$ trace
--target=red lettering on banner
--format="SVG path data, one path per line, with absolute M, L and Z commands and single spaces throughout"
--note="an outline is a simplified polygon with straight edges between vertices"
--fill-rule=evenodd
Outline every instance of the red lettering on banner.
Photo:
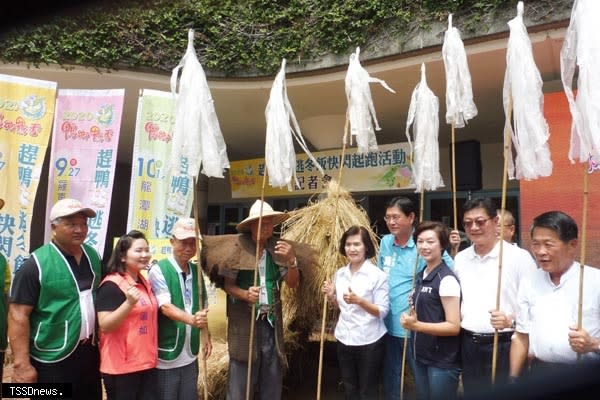
M 152 141 L 156 140 L 161 141 L 168 143 L 173 139 L 171 134 L 160 129 L 160 128 L 156 123 L 152 122 L 148 122 L 144 125 L 144 129 L 148 134 L 148 141 Z
M 0 130 L 4 130 L 10 133 L 15 133 L 21 136 L 37 137 L 41 131 L 41 125 L 38 123 L 33 123 L 30 125 L 28 125 L 23 117 L 19 116 L 13 121 L 6 119 L 4 114 L 0 112 Z
M 65 140 L 78 140 L 89 141 L 90 139 L 94 142 L 98 142 L 103 143 L 112 141 L 114 134 L 112 129 L 101 130 L 98 126 L 94 125 L 89 128 L 89 132 L 78 128 L 77 124 L 73 122 L 69 121 L 64 121 L 61 126 L 61 132 L 64 134 Z
M 231 179 L 233 183 L 241 186 L 251 186 L 256 184 L 256 179 L 255 177 L 247 176 L 242 176 L 244 177 L 238 176 L 231 176 Z

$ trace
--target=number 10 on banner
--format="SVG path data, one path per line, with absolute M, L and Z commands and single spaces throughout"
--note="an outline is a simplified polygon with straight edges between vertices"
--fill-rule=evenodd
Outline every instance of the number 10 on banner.
M 161 160 L 149 159 L 145 159 L 139 156 L 138 161 L 138 176 L 141 177 L 146 176 L 150 178 L 161 178 L 160 174 L 162 165 L 163 164 Z

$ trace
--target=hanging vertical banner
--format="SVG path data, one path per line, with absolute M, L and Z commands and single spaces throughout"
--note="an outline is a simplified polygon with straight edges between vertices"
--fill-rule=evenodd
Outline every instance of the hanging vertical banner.
M 0 75 L 0 196 L 6 203 L 0 212 L 0 252 L 4 255 L 16 271 L 28 255 L 29 251 L 30 233 L 34 202 L 41 174 L 42 166 L 50 135 L 54 111 L 57 83 L 4 75 Z
M 69 90 L 58 90 L 54 124 L 49 174 L 48 192 L 46 212 L 48 221 L 51 208 L 55 202 L 64 198 L 75 198 L 96 211 L 97 216 L 89 221 L 89 229 L 86 243 L 96 248 L 99 253 L 103 254 L 108 223 L 115 169 L 124 98 L 124 89 L 102 90 Z M 50 236 L 49 221 L 46 226 L 46 237 Z
M 171 174 L 167 167 L 171 151 L 175 116 L 174 111 L 174 96 L 169 92 L 144 89 L 139 98 L 136 122 L 135 137 L 132 160 L 132 169 L 130 189 L 128 220 L 128 230 L 135 229 L 143 232 L 149 238 L 161 238 L 170 237 L 172 226 L 179 217 L 188 217 L 191 212 L 193 197 L 193 184 L 188 171 L 188 164 L 183 156 L 180 171 Z

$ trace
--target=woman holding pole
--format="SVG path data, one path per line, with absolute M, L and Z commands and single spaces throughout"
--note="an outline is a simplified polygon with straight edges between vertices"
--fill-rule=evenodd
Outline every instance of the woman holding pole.
M 401 318 L 402 326 L 412 332 L 412 345 L 413 369 L 418 398 L 423 400 L 434 399 L 455 399 L 460 369 L 460 285 L 455 275 L 442 259 L 443 250 L 449 246 L 449 231 L 441 222 L 424 221 L 416 227 L 414 235 L 418 253 L 426 261 L 426 267 L 417 276 L 416 283 L 411 299 L 410 313 L 404 313 Z
M 336 325 L 335 336 L 338 342 L 337 353 L 346 399 L 377 399 L 378 378 L 380 374 L 384 351 L 384 337 L 386 329 L 382 319 L 387 315 L 389 307 L 387 278 L 385 273 L 375 266 L 369 259 L 375 256 L 375 247 L 366 228 L 359 226 L 352 226 L 341 237 L 339 250 L 348 260 L 348 264 L 337 271 L 334 282 L 325 281 L 323 291 L 327 296 L 329 302 L 340 309 L 339 318 Z

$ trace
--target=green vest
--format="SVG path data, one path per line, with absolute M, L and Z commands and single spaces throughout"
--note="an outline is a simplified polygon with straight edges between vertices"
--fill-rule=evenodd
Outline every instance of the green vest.
M 159 312 L 158 317 L 158 358 L 164 361 L 171 361 L 176 359 L 180 355 L 184 345 L 186 330 L 186 324 L 180 321 L 176 321 L 169 318 Z M 182 310 L 185 310 L 183 291 L 186 289 L 181 286 L 179 273 L 173 263 L 174 259 L 170 258 L 159 261 L 158 265 L 162 273 L 169 290 L 171 297 L 171 304 Z M 192 278 L 192 315 L 200 310 L 199 298 L 198 273 L 197 264 L 188 263 Z M 190 345 L 192 354 L 197 355 L 199 350 L 200 329 L 191 327 Z M 202 282 L 203 304 L 206 304 L 206 292 L 203 280 Z
M 4 256 L 0 253 L 0 276 L 1 280 L 0 285 L 1 290 L 0 291 L 0 351 L 4 351 L 7 347 L 7 303 L 6 301 L 7 297 L 6 290 L 9 289 L 5 287 L 5 278 L 6 268 L 8 267 L 7 262 Z
M 228 295 L 227 298 L 227 315 L 228 319 L 227 330 L 227 334 L 228 350 L 230 358 L 238 361 L 247 362 L 248 356 L 251 307 L 248 307 L 248 303 L 244 301 L 236 299 Z M 282 307 L 279 288 L 281 277 L 278 266 L 274 263 L 272 254 L 268 251 L 266 266 L 266 283 L 269 305 L 269 321 L 274 328 L 274 345 L 282 365 L 287 368 L 287 361 L 285 355 L 285 350 L 283 334 L 283 328 Z M 238 270 L 236 285 L 242 289 L 246 289 L 254 284 L 254 270 Z M 257 360 L 257 338 L 254 334 L 253 355 L 253 360 Z M 257 311 L 256 316 L 260 314 Z
M 80 337 L 81 321 L 81 310 L 78 285 L 69 265 L 63 255 L 54 244 L 48 244 L 39 248 L 32 253 L 39 270 L 40 290 L 38 301 L 30 316 L 30 356 L 41 362 L 56 362 L 67 358 L 76 348 Z M 101 261 L 96 251 L 91 246 L 83 244 L 84 257 L 87 257 L 93 273 L 92 291 L 94 298 L 100 281 L 101 273 Z
M 279 267 L 275 264 L 270 253 L 267 251 L 265 262 L 265 282 L 267 297 L 267 302 L 269 306 L 273 306 L 274 302 L 273 295 L 273 288 L 278 287 L 281 279 L 281 275 L 279 271 Z M 236 282 L 237 286 L 247 290 L 249 287 L 254 286 L 254 270 L 239 270 Z M 274 323 L 274 316 L 273 307 L 269 307 L 268 319 L 272 326 Z M 258 319 L 259 313 L 259 309 L 260 305 L 258 300 L 255 305 L 256 309 L 256 316 Z M 257 282 L 258 285 L 261 282 Z

